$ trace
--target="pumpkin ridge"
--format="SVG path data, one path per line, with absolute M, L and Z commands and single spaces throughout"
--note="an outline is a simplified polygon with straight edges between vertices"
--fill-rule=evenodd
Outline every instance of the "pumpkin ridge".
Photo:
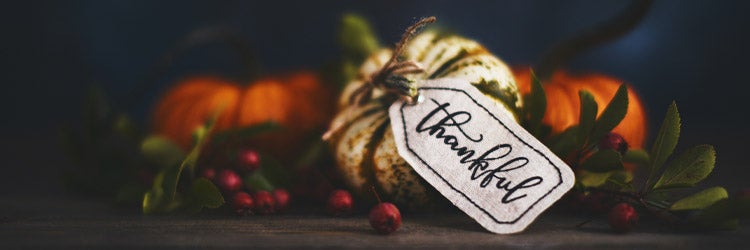
M 239 100 L 240 91 L 237 86 L 231 86 L 220 89 L 217 89 L 207 100 L 209 104 L 212 108 L 208 110 L 208 111 L 212 117 L 215 113 L 217 115 L 216 119 L 215 128 L 221 130 L 233 127 L 232 118 L 236 112 Z
M 214 127 L 217 129 L 223 129 L 232 125 L 225 122 L 226 116 L 231 109 L 231 102 L 236 100 L 236 93 L 234 89 L 216 88 L 211 92 L 202 96 L 197 100 L 195 101 L 196 106 L 187 111 L 190 112 L 189 116 L 194 118 L 197 114 L 200 121 L 196 121 L 196 126 L 191 129 L 191 135 L 195 128 L 204 124 L 216 114 L 216 119 Z M 229 100 L 229 98 L 223 98 L 227 95 L 231 95 L 233 100 Z M 200 114 L 207 114 L 201 117 Z
M 332 144 L 338 144 L 340 137 L 336 135 L 338 135 L 343 132 L 349 129 L 349 128 L 354 122 L 358 120 L 376 113 L 382 111 L 378 110 L 382 107 L 379 105 L 373 105 L 373 106 L 366 110 L 362 111 L 355 116 L 348 119 L 348 121 L 343 124 L 333 135 L 333 138 L 337 138 L 331 141 L 337 142 Z
M 430 203 L 430 199 L 427 195 L 428 190 L 425 185 L 430 185 L 422 182 L 422 179 L 404 159 L 398 156 L 398 152 L 393 150 L 395 146 L 393 131 L 390 129 L 386 129 L 384 134 L 375 147 L 373 160 L 376 179 L 382 188 L 383 193 L 387 194 L 394 203 L 405 206 L 410 209 L 415 209 L 422 205 Z
M 564 103 L 567 108 L 567 112 L 558 112 L 558 119 L 563 119 L 567 124 L 560 132 L 564 131 L 569 128 L 577 125 L 581 115 L 580 102 L 580 97 L 578 94 L 579 91 L 583 90 L 579 82 L 571 82 L 574 84 L 557 84 L 558 89 L 566 101 Z M 596 95 L 599 93 L 595 91 L 590 91 L 592 95 Z M 556 105 L 553 103 L 549 103 L 549 101 L 547 105 Z M 568 114 L 572 114 L 572 118 L 566 115 Z M 602 109 L 598 108 L 597 113 Z M 594 101 L 596 101 L 596 97 L 594 97 Z
M 378 190 L 382 190 L 383 187 L 381 185 L 377 180 L 375 170 L 374 154 L 377 146 L 381 140 L 386 131 L 390 126 L 390 119 L 386 113 L 383 120 L 379 121 L 380 125 L 375 125 L 379 122 L 374 123 L 373 126 L 377 126 L 369 139 L 368 143 L 365 147 L 366 151 L 363 157 L 363 162 L 360 169 L 362 170 L 363 174 L 369 182 L 369 185 L 364 185 L 363 188 L 365 193 L 369 188 L 371 186 L 375 186 Z
M 176 112 L 172 112 L 172 117 L 176 117 L 176 119 L 173 119 L 170 117 L 169 121 L 176 123 L 183 126 L 174 126 L 180 129 L 175 130 L 177 136 L 176 139 L 180 145 L 184 145 L 185 148 L 190 148 L 193 143 L 191 139 L 192 135 L 196 128 L 203 123 L 195 124 L 196 122 L 190 114 L 198 114 L 195 111 L 196 107 L 200 107 L 203 103 L 204 96 L 200 96 L 198 100 L 193 101 L 179 107 Z M 189 135 L 191 136 L 180 136 L 178 135 Z
M 184 123 L 186 105 L 193 104 L 195 99 L 199 99 L 208 93 L 217 89 L 233 88 L 232 84 L 227 84 L 221 79 L 210 77 L 197 77 L 184 80 L 182 84 L 178 84 L 167 91 L 163 98 L 156 106 L 155 111 L 151 118 L 152 120 L 152 127 L 156 132 L 174 140 L 184 147 L 189 147 L 190 139 L 182 134 Z M 188 135 L 193 135 L 190 130 Z
M 234 85 L 223 79 L 207 76 L 198 76 L 200 77 L 189 78 L 185 80 L 176 86 L 169 89 L 166 93 L 172 96 L 177 97 L 177 99 L 183 100 L 187 97 L 196 97 L 218 88 L 232 87 Z
M 518 96 L 511 92 L 506 88 L 501 88 L 499 83 L 497 79 L 488 80 L 482 77 L 479 82 L 472 82 L 471 84 L 481 92 L 486 95 L 487 95 L 500 102 L 506 109 L 511 110 L 514 115 L 516 120 L 519 120 L 519 117 L 515 116 L 521 109 L 515 105 L 518 102 L 519 98 Z
M 454 65 L 461 60 L 477 55 L 488 53 L 486 49 L 480 46 L 476 47 L 470 49 L 472 50 L 467 50 L 466 48 L 462 48 L 460 52 L 450 59 L 445 62 L 437 69 L 426 78 L 430 79 L 435 79 L 442 75 L 447 70 L 454 67 Z
M 421 36 L 433 36 L 433 37 L 430 41 L 425 44 L 425 46 L 420 48 L 419 54 L 420 55 L 416 56 L 416 60 L 420 62 L 423 61 L 428 51 L 432 50 L 434 46 L 438 40 L 442 39 L 437 33 L 431 32 L 425 32 L 421 34 L 423 35 Z M 413 39 L 408 46 L 410 46 L 414 45 L 419 37 L 419 36 Z
M 471 66 L 478 66 L 476 65 L 484 66 L 485 62 L 480 58 L 478 58 L 467 57 L 462 59 L 465 60 L 470 58 L 474 59 L 470 62 L 465 62 L 458 64 L 453 65 L 452 67 L 446 70 L 436 77 L 437 78 L 445 77 L 446 75 L 457 72 L 458 71 Z M 482 55 L 479 53 L 475 55 Z
M 191 141 L 184 136 L 180 136 L 185 133 L 184 132 L 186 126 L 190 126 L 183 124 L 186 122 L 184 118 L 190 111 L 192 109 L 197 106 L 197 102 L 187 102 L 186 104 L 180 105 L 176 108 L 164 118 L 167 126 L 159 131 L 158 132 L 176 141 L 180 145 L 187 149 L 192 145 Z M 175 128 L 173 129 L 167 129 L 169 128 Z
M 165 93 L 163 98 L 156 106 L 156 111 L 152 117 L 152 126 L 157 127 L 165 126 L 159 123 L 168 123 L 172 120 L 164 119 L 160 119 L 157 117 L 165 116 L 171 114 L 169 111 L 182 106 L 186 103 L 185 100 L 192 100 L 205 94 L 205 91 L 210 90 L 213 83 L 208 83 L 200 82 L 194 79 L 192 79 L 173 87 Z
M 423 32 L 421 36 L 434 36 L 430 40 L 423 48 L 423 49 L 420 54 L 416 59 L 420 62 L 424 60 L 426 55 L 428 51 L 434 49 L 435 45 L 439 43 L 441 41 L 447 38 L 449 38 L 455 36 L 455 35 L 449 32 L 445 32 L 437 31 L 432 30 L 432 31 Z M 409 46 L 412 46 L 412 43 L 410 43 Z M 413 40 L 412 41 L 416 40 L 416 38 Z
M 253 84 L 252 82 L 241 88 L 239 88 L 239 95 L 237 101 L 236 107 L 237 111 L 232 115 L 232 119 L 231 124 L 237 125 L 240 124 L 241 115 L 243 114 L 243 105 L 245 102 L 245 98 L 247 98 L 247 90 L 249 86 Z
M 348 153 L 337 155 L 336 160 L 338 168 L 346 179 L 348 186 L 359 195 L 364 194 L 372 184 L 368 170 L 362 167 L 368 163 L 369 146 L 373 133 L 378 128 L 371 125 L 380 123 L 378 122 L 385 120 L 385 115 L 381 112 L 374 112 L 372 115 L 366 116 L 358 120 L 352 121 L 350 126 L 342 132 L 334 149 L 340 152 L 343 151 Z

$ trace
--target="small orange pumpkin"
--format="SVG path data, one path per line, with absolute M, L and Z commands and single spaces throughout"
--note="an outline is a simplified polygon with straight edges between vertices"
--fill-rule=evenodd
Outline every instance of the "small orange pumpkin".
M 591 93 L 599 107 L 597 116 L 601 113 L 612 98 L 623 81 L 605 75 L 597 74 L 573 75 L 558 69 L 549 80 L 542 82 L 547 98 L 547 107 L 542 123 L 551 127 L 552 135 L 557 134 L 578 123 L 580 114 L 579 90 L 585 90 Z M 647 134 L 647 119 L 645 108 L 639 96 L 632 87 L 628 86 L 629 105 L 626 115 L 619 125 L 613 129 L 613 132 L 620 134 L 626 139 L 631 148 L 642 148 Z M 520 91 L 523 95 L 530 93 L 531 71 L 527 66 L 526 68 L 514 68 L 514 74 Z
M 189 77 L 179 82 L 160 99 L 153 110 L 152 121 L 153 131 L 171 139 L 184 148 L 190 148 L 192 141 L 192 132 L 219 111 L 214 132 L 236 127 L 248 126 L 268 121 L 272 121 L 281 125 L 285 131 L 273 134 L 270 138 L 264 137 L 264 148 L 277 152 L 283 148 L 296 145 L 307 133 L 325 126 L 332 114 L 334 102 L 329 88 L 321 83 L 317 75 L 311 72 L 303 71 L 280 78 L 266 78 L 255 81 L 245 86 L 214 76 L 201 76 Z

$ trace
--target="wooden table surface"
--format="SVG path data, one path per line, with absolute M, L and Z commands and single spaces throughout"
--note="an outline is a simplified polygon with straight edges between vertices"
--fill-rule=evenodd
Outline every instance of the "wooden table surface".
M 148 216 L 139 214 L 137 210 L 118 208 L 99 202 L 63 196 L 45 197 L 23 196 L 17 197 L 9 196 L 0 201 L 0 247 L 5 249 L 46 247 L 50 248 L 111 247 L 125 248 L 144 247 L 189 248 L 218 248 L 241 247 L 264 248 L 425 248 L 567 248 L 678 248 L 703 249 L 710 247 L 745 249 L 749 247 L 750 231 L 746 226 L 740 230 L 697 233 L 679 233 L 658 225 L 642 224 L 635 232 L 623 235 L 611 233 L 605 220 L 595 220 L 579 228 L 575 226 L 588 218 L 552 211 L 544 214 L 524 232 L 516 235 L 497 235 L 489 233 L 465 215 L 457 213 L 415 214 L 404 216 L 402 228 L 393 235 L 386 236 L 375 234 L 370 227 L 364 214 L 340 218 L 332 218 L 319 211 L 294 211 L 283 215 L 239 217 L 225 213 L 212 213 L 189 216 Z
M 83 247 L 117 248 L 152 247 L 181 248 L 225 248 L 238 247 L 269 248 L 453 248 L 561 248 L 565 249 L 596 248 L 635 248 L 750 249 L 750 224 L 746 220 L 740 230 L 697 233 L 679 233 L 658 224 L 642 224 L 632 233 L 623 235 L 611 233 L 605 220 L 595 220 L 580 228 L 575 226 L 589 218 L 553 211 L 546 212 L 524 232 L 516 235 L 495 235 L 487 232 L 467 216 L 459 212 L 434 214 L 404 215 L 402 228 L 393 235 L 385 236 L 374 234 L 364 214 L 343 218 L 332 218 L 315 209 L 291 211 L 285 215 L 239 217 L 222 211 L 191 216 L 142 216 L 136 208 L 119 208 L 103 202 L 69 195 L 62 186 L 59 175 L 65 158 L 55 144 L 41 143 L 41 139 L 54 138 L 54 133 L 42 134 L 35 132 L 31 134 L 20 134 L 12 138 L 28 138 L 0 142 L 5 156 L 0 158 L 0 165 L 5 167 L 4 178 L 0 182 L 0 249 L 33 248 L 66 248 L 79 249 Z M 743 162 L 743 148 L 732 143 L 722 147 L 719 165 L 705 186 L 726 185 L 730 191 L 747 186 L 746 178 L 748 170 Z M 45 157 L 36 156 L 34 152 L 49 152 Z M 694 145 L 701 142 L 685 140 L 685 145 Z

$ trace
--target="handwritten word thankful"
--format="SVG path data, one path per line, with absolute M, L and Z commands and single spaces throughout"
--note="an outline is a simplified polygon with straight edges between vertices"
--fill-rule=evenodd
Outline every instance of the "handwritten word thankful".
M 506 173 L 521 169 L 529 163 L 529 159 L 522 156 L 514 157 L 510 156 L 513 150 L 511 144 L 497 144 L 476 157 L 477 153 L 471 145 L 478 144 L 484 140 L 484 136 L 480 134 L 472 136 L 462 127 L 471 121 L 473 115 L 466 111 L 449 112 L 447 108 L 451 103 L 440 103 L 434 99 L 430 100 L 438 106 L 420 120 L 416 128 L 416 133 L 427 133 L 435 138 L 440 140 L 460 157 L 459 164 L 469 164 L 467 170 L 472 172 L 470 179 L 474 181 L 481 178 L 480 187 L 485 188 L 496 180 L 495 188 L 507 191 L 501 199 L 501 203 L 509 203 L 524 198 L 528 194 L 523 194 L 521 190 L 537 186 L 543 182 L 543 178 L 539 176 L 533 176 L 525 179 L 513 185 L 516 180 L 510 180 Z M 453 127 L 458 130 L 459 135 L 446 134 L 447 127 Z M 439 120 L 432 124 L 425 124 L 432 120 Z M 490 168 L 491 164 L 496 167 Z

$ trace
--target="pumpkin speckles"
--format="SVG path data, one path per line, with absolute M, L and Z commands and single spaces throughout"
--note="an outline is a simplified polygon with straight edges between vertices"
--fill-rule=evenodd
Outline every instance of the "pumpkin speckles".
M 370 186 L 375 186 L 390 200 L 409 209 L 425 208 L 434 205 L 438 195 L 434 195 L 434 191 L 398 154 L 388 116 L 388 104 L 384 100 L 385 91 L 377 88 L 373 89 L 371 102 L 362 106 L 350 105 L 351 95 L 364 84 L 388 62 L 393 52 L 389 49 L 383 49 L 373 54 L 363 63 L 357 76 L 345 87 L 339 100 L 339 112 L 332 124 L 345 124 L 329 138 L 336 157 L 337 166 L 341 175 L 353 191 L 366 199 Z M 447 77 L 464 79 L 470 82 L 486 95 L 505 107 L 506 115 L 517 119 L 516 112 L 522 105 L 520 95 L 510 70 L 501 60 L 491 54 L 477 42 L 452 34 L 427 31 L 415 37 L 407 44 L 401 57 L 401 61 L 416 61 L 424 68 L 424 72 L 403 75 L 408 79 L 417 81 Z
M 377 182 L 381 190 L 386 193 L 391 194 L 394 199 L 393 201 L 399 204 L 405 205 L 409 208 L 417 208 L 421 205 L 427 203 L 428 191 L 422 183 L 421 179 L 406 161 L 398 155 L 398 152 L 394 150 L 396 147 L 392 131 L 389 126 L 382 139 L 375 149 L 373 159 Z
M 378 127 L 373 124 L 381 124 L 388 118 L 379 113 L 376 113 L 362 118 L 351 124 L 343 133 L 339 146 L 336 150 L 339 152 L 346 152 L 346 154 L 337 154 L 337 161 L 339 168 L 344 175 L 345 180 L 347 180 L 349 185 L 361 187 L 365 188 L 372 183 L 370 179 L 369 169 L 359 168 L 353 168 L 349 166 L 358 166 L 364 163 L 367 155 L 371 154 L 370 144 L 374 134 Z

